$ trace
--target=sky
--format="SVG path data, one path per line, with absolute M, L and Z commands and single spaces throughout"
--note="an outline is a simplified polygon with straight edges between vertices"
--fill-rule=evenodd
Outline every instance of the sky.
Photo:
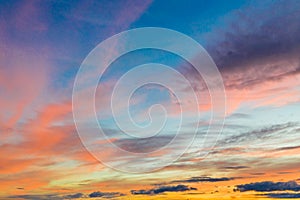
M 1 0 L 0 5 L 0 116 L 0 199 L 16 199 L 20 200 L 65 199 L 287 199 L 300 198 L 300 56 L 300 1 L 295 0 L 275 1 L 236 1 L 161 1 L 56 1 L 52 0 L 38 1 L 9 1 Z M 150 48 L 136 50 L 120 56 L 111 63 L 101 78 L 91 70 L 83 80 L 76 78 L 83 66 L 88 66 L 90 57 L 96 65 L 87 69 L 97 69 L 122 51 L 121 47 L 132 44 L 125 39 L 115 40 L 115 44 L 108 47 L 104 58 L 92 57 L 90 52 L 102 42 L 120 32 L 142 27 L 156 27 L 174 30 L 191 38 L 205 48 L 203 52 L 194 52 L 184 43 L 166 45 L 193 54 L 192 62 L 197 62 L 205 53 L 211 58 L 221 78 L 226 96 L 225 113 L 214 102 L 222 99 L 212 99 L 214 94 L 206 84 L 205 77 L 197 74 L 190 61 L 171 52 Z M 128 93 L 134 84 L 154 79 L 169 84 L 169 88 L 155 83 L 140 85 L 132 94 Z M 89 98 L 89 92 L 93 91 L 90 81 L 99 78 L 95 87 L 94 106 Z M 221 119 L 211 122 L 211 116 L 219 111 L 223 114 Z M 153 37 L 164 38 L 163 35 L 141 35 L 146 40 Z M 75 84 L 78 79 L 83 87 L 76 91 Z M 189 82 L 171 76 L 178 73 Z M 81 104 L 73 104 L 78 96 Z M 134 71 L 135 67 L 143 65 L 140 70 Z M 199 100 L 196 104 L 191 101 L 195 97 Z M 80 115 L 73 114 L 77 107 Z M 90 112 L 88 108 L 95 108 L 95 113 Z M 129 71 L 134 75 L 126 78 Z M 112 94 L 117 96 L 112 102 Z

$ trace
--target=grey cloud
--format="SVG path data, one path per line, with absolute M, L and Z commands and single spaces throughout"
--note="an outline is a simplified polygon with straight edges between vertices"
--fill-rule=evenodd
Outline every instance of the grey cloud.
M 73 199 L 80 198 L 84 196 L 82 193 L 75 193 L 77 194 L 72 194 L 64 196 L 64 198 L 69 199 Z
M 300 147 L 300 146 L 287 146 L 289 147 L 285 147 L 277 148 L 276 151 L 281 151 L 290 150 L 299 149 Z
M 250 117 L 250 115 L 245 113 L 234 113 L 230 115 L 229 114 L 228 119 L 249 119 Z
M 125 150 L 130 152 L 139 153 L 145 153 L 154 151 L 166 145 L 170 142 L 171 142 L 174 136 L 154 136 L 156 137 L 136 139 L 120 139 L 114 142 L 116 145 Z
M 90 193 L 89 196 L 91 198 L 97 197 L 108 198 L 112 198 L 117 197 L 124 196 L 124 194 L 119 192 L 105 192 L 95 191 L 97 192 Z
M 63 200 L 64 198 L 55 194 L 47 194 L 43 195 L 17 195 L 9 196 L 6 198 L 11 199 L 19 199 L 28 200 L 26 199 L 33 200 Z
M 236 191 L 244 192 L 247 191 L 268 192 L 273 191 L 283 191 L 287 190 L 294 191 L 300 191 L 300 185 L 298 185 L 295 181 L 281 182 L 276 182 L 266 181 L 264 182 L 258 182 L 246 184 L 238 185 L 236 187 Z
M 6 198 L 13 199 L 19 199 L 28 200 L 26 199 L 35 200 L 60 200 L 71 199 L 75 199 L 79 198 L 84 197 L 84 194 L 80 193 L 75 193 L 77 194 L 71 194 L 63 196 L 62 195 L 54 194 L 35 195 L 27 194 L 29 195 L 17 195 L 9 196 Z
M 131 190 L 131 194 L 136 195 L 153 195 L 162 193 L 167 192 L 180 192 L 193 190 L 197 190 L 196 188 L 185 186 L 187 185 L 178 185 L 176 186 L 163 186 L 156 188 L 155 188 L 148 190 Z
M 188 179 L 179 180 L 171 181 L 174 183 L 185 183 L 202 182 L 219 182 L 232 180 L 235 179 L 231 177 L 227 177 L 215 178 L 203 176 L 204 177 L 192 177 Z
M 234 170 L 242 169 L 246 169 L 250 167 L 247 166 L 227 166 L 223 167 L 223 169 Z
M 285 130 L 289 128 L 294 127 L 298 124 L 294 123 L 286 123 L 284 124 L 277 124 L 273 125 L 259 129 L 254 130 L 236 135 L 225 138 L 218 143 L 217 145 L 220 146 L 231 144 L 235 144 L 239 143 L 239 144 L 246 141 L 258 139 L 262 139 L 266 138 L 275 133 L 281 131 Z
M 216 28 L 208 37 L 208 41 L 217 41 L 214 43 L 209 43 L 208 50 L 218 66 L 224 74 L 225 82 L 226 86 L 236 88 L 246 87 L 254 85 L 266 80 L 271 80 L 275 81 L 285 77 L 300 73 L 299 55 L 300 45 L 300 28 L 299 24 L 300 18 L 300 1 L 278 1 L 274 2 L 269 5 L 260 6 L 259 4 L 269 4 L 258 1 L 249 6 L 237 11 L 225 20 L 227 27 L 222 30 Z M 233 71 L 242 73 L 233 77 L 232 74 L 225 74 Z
M 70 199 L 87 198 L 91 198 L 100 197 L 109 199 L 121 196 L 122 196 L 126 195 L 118 192 L 101 192 L 97 191 L 97 192 L 90 193 L 89 195 L 86 195 L 82 193 L 78 193 L 65 195 L 53 194 L 35 195 L 27 194 L 29 195 L 18 195 L 8 196 L 7 199 L 17 199 L 28 200 L 26 199 L 33 200 L 65 200 Z
M 258 176 L 264 175 L 266 174 L 262 172 L 258 172 L 256 173 L 251 173 L 251 175 Z
M 263 195 L 271 198 L 276 198 L 280 199 L 282 198 L 287 199 L 291 199 L 295 198 L 299 199 L 300 198 L 300 194 L 298 193 L 267 193 L 269 194 L 265 194 Z

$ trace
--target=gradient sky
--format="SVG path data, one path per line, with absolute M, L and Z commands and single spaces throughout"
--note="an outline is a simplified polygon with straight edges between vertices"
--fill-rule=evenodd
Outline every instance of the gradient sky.
M 182 1 L 55 1 L 4 1 L 0 2 L 0 134 L 0 199 L 185 199 L 275 199 L 300 198 L 300 123 L 300 1 L 295 0 L 277 1 Z M 83 146 L 78 136 L 72 114 L 72 93 L 74 80 L 82 62 L 91 50 L 104 40 L 117 33 L 130 29 L 149 26 L 169 28 L 186 34 L 203 45 L 215 62 L 223 78 L 227 97 L 227 110 L 224 128 L 215 146 L 206 157 L 201 156 L 201 137 L 208 127 L 211 105 L 208 91 L 185 60 L 171 53 L 150 49 L 136 51 L 123 56 L 114 62 L 99 83 L 96 95 L 97 116 L 111 142 L 126 150 L 134 152 L 147 152 L 167 143 L 174 137 L 180 112 L 171 92 L 154 84 L 142 87 L 133 94 L 130 109 L 133 118 L 141 126 L 149 123 L 148 110 L 151 105 L 159 103 L 165 106 L 170 118 L 161 135 L 148 140 L 130 138 L 122 133 L 115 124 L 109 108 L 111 90 L 118 79 L 127 71 L 140 64 L 155 62 L 171 66 L 188 77 L 200 100 L 198 108 L 201 112 L 200 120 L 195 118 L 195 112 L 192 108 L 184 111 L 187 117 L 182 127 L 186 134 L 176 146 L 163 154 L 156 154 L 143 158 L 144 163 L 137 162 L 136 168 L 145 168 L 152 159 L 162 162 L 183 146 L 192 133 L 193 127 L 200 125 L 193 146 L 172 164 L 155 172 L 136 174 L 120 172 L 100 163 Z M 126 167 L 133 160 L 108 149 L 101 154 L 106 160 Z M 86 126 L 86 133 L 90 140 L 104 148 L 108 141 L 88 135 L 96 131 L 95 127 Z M 116 114 L 124 120 L 127 103 L 121 99 Z M 189 98 L 187 94 L 182 102 L 188 109 Z M 140 76 L 158 76 L 149 72 Z M 173 82 L 177 88 L 182 87 L 181 83 Z M 161 120 L 159 113 L 155 118 Z M 112 54 L 116 53 L 112 47 Z

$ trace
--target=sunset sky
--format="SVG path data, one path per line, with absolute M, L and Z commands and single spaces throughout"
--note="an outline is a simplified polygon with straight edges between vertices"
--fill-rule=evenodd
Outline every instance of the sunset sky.
M 295 0 L 277 1 L 214 0 L 176 1 L 88 1 L 48 0 L 10 1 L 0 0 L 0 7 L 0 199 L 36 200 L 85 199 L 275 199 L 300 198 L 300 1 Z M 84 60 L 99 43 L 120 32 L 141 27 L 159 27 L 175 30 L 192 38 L 204 47 L 215 63 L 222 77 L 226 95 L 226 119 L 214 122 L 213 126 L 223 131 L 216 135 L 206 134 L 210 127 L 212 109 L 218 107 L 212 103 L 212 96 L 203 79 L 188 61 L 172 53 L 156 49 L 143 49 L 131 52 L 120 57 L 111 64 L 99 81 L 95 95 L 95 110 L 98 122 L 106 136 L 100 138 L 98 127 L 91 123 L 91 113 L 85 111 L 89 102 L 84 90 L 79 91 L 83 103 L 81 121 L 74 121 L 72 100 L 75 78 Z M 149 84 L 138 88 L 127 103 L 125 91 L 129 91 L 130 85 L 121 84 L 113 113 L 110 106 L 112 91 L 122 76 L 137 66 L 145 63 L 159 63 L 170 67 L 186 77 L 199 101 L 196 106 L 191 103 L 191 95 L 185 84 L 162 73 L 158 64 L 136 73 L 136 81 L 157 78 L 170 82 L 175 92 L 156 84 Z M 113 56 L 122 51 L 116 47 L 127 42 L 119 39 L 116 45 L 109 48 L 109 56 Z M 158 151 L 154 151 L 172 142 L 180 124 L 182 133 L 171 147 Z M 164 120 L 166 112 L 168 119 L 157 135 L 147 138 Z M 110 148 L 111 144 L 123 150 L 140 156 L 129 155 Z M 165 108 L 164 113 L 152 105 L 158 104 Z M 78 132 L 78 123 L 82 124 L 83 133 Z M 135 127 L 131 126 L 128 113 L 134 122 Z M 199 52 L 192 52 L 195 60 Z M 130 130 L 130 135 L 125 134 L 123 130 Z M 90 90 L 87 80 L 85 89 Z M 100 59 L 99 65 L 106 62 Z M 123 128 L 118 127 L 120 121 Z M 176 97 L 179 93 L 180 102 Z

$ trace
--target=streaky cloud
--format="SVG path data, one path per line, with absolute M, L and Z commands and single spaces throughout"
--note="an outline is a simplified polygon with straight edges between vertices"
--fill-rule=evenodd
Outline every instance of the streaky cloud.
M 203 176 L 204 177 L 192 177 L 188 179 L 180 180 L 171 181 L 174 183 L 186 183 L 203 182 L 216 182 L 229 181 L 235 179 L 232 177 L 227 177 L 215 178 Z
M 131 194 L 136 195 L 153 195 L 162 193 L 167 192 L 181 192 L 193 190 L 197 190 L 196 188 L 185 186 L 187 185 L 178 185 L 176 186 L 163 186 L 156 188 L 155 188 L 148 190 L 131 190 Z

